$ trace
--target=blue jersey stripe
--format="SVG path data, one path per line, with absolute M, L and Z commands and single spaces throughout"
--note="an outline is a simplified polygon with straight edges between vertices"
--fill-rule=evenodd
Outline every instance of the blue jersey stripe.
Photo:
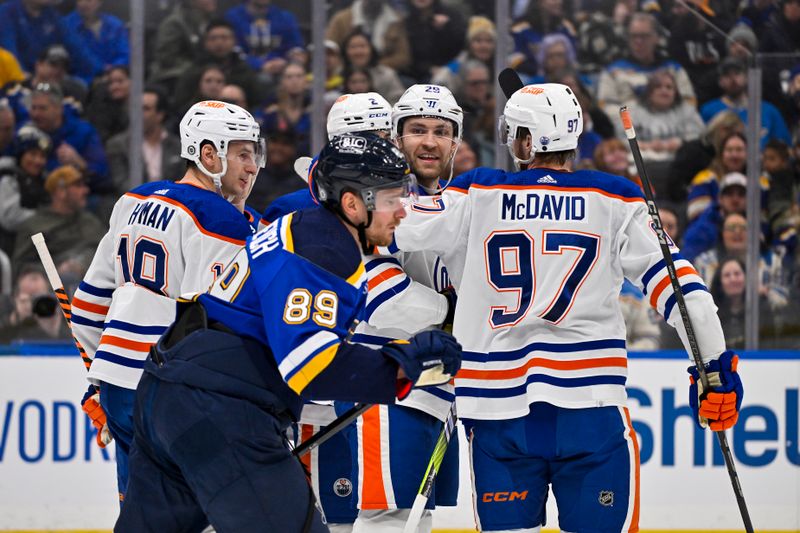
M 395 339 L 392 338 L 365 334 L 361 333 L 357 333 L 352 336 L 351 341 L 354 343 L 374 345 L 381 346 L 390 342 Z
M 166 326 L 143 326 L 117 320 L 112 320 L 105 323 L 105 328 L 111 328 L 138 334 L 147 335 L 161 335 L 169 328 Z
M 661 259 L 646 272 L 642 278 L 643 292 L 646 296 L 648 291 L 647 287 L 653 277 L 666 267 L 665 259 Z M 685 259 L 680 255 L 682 254 L 676 252 L 671 254 L 672 259 L 673 263 L 681 259 Z
M 519 349 L 510 351 L 502 351 L 485 353 L 481 352 L 472 352 L 464 351 L 462 356 L 464 360 L 475 362 L 504 361 L 512 361 L 522 358 L 532 351 L 538 351 L 560 353 L 564 353 L 614 348 L 619 349 L 625 349 L 625 339 L 605 339 L 603 340 L 587 341 L 572 343 L 552 343 L 536 342 Z
M 438 387 L 427 387 L 418 390 L 432 395 L 438 398 L 448 402 L 453 402 L 455 399 L 455 394 L 442 389 Z
M 112 353 L 104 351 L 97 351 L 95 354 L 95 359 L 105 360 L 112 363 L 131 368 L 143 369 L 145 360 L 132 359 Z
M 386 290 L 374 298 L 366 307 L 366 314 L 365 312 L 366 320 L 368 321 L 377 308 L 391 298 L 405 290 L 411 283 L 411 279 L 407 277 L 404 281 L 391 288 Z
M 369 260 L 365 265 L 365 267 L 368 272 L 382 265 L 389 264 L 395 265 L 399 267 L 401 266 L 398 260 L 392 257 L 381 257 Z
M 681 286 L 684 296 L 689 293 L 700 290 L 707 291 L 707 287 L 702 283 L 698 282 L 694 282 Z M 668 320 L 677 302 L 677 299 L 674 292 L 668 298 L 665 303 L 664 310 L 664 316 Z
M 82 280 L 79 285 L 78 289 L 86 293 L 97 297 L 106 298 L 111 298 L 115 289 L 104 289 L 93 286 Z
M 533 374 L 528 376 L 525 383 L 518 386 L 507 388 L 492 389 L 469 387 L 456 387 L 456 396 L 467 396 L 491 398 L 509 398 L 526 394 L 528 385 L 534 383 L 543 383 L 559 387 L 570 388 L 598 385 L 620 385 L 624 386 L 626 382 L 626 377 L 622 376 L 609 376 L 611 375 L 574 378 L 561 378 L 540 374 Z
M 73 313 L 71 320 L 73 324 L 76 324 L 84 326 L 91 327 L 99 329 L 103 329 L 104 325 L 102 320 L 97 321 L 86 318 L 77 314 Z

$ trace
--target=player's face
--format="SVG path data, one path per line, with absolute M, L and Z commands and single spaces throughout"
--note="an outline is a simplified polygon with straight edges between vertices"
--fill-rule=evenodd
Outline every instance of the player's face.
M 227 170 L 222 179 L 222 192 L 225 197 L 235 197 L 234 203 L 245 200 L 249 195 L 258 170 L 255 143 L 247 141 L 235 141 L 230 143 L 227 154 Z
M 398 145 L 411 167 L 412 171 L 423 185 L 430 187 L 437 179 L 446 177 L 450 163 L 457 147 L 454 137 L 454 126 L 450 121 L 437 118 L 409 117 L 403 124 L 403 130 L 398 138 Z
M 388 246 L 392 242 L 395 229 L 406 215 L 405 208 L 405 202 L 400 199 L 404 191 L 398 188 L 379 191 L 384 197 L 377 200 L 381 208 L 372 212 L 372 220 L 370 225 L 366 229 L 367 241 L 373 245 L 382 246 Z

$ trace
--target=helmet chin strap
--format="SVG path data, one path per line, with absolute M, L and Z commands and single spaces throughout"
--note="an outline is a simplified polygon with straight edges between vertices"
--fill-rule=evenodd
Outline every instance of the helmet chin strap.
M 196 163 L 199 170 L 205 175 L 211 179 L 216 189 L 216 193 L 225 198 L 229 202 L 233 202 L 235 199 L 235 195 L 225 196 L 222 190 L 222 177 L 227 173 L 227 156 L 218 150 L 217 154 L 222 164 L 222 170 L 218 173 L 214 173 L 205 168 L 205 167 L 199 159 Z
M 347 224 L 356 229 L 360 246 L 363 254 L 368 255 L 372 253 L 372 248 L 369 243 L 366 236 L 366 229 L 371 225 L 372 219 L 372 211 L 367 210 L 367 220 L 366 224 L 362 223 L 356 224 L 351 221 L 342 210 L 341 205 L 337 205 L 336 211 Z
M 444 186 L 439 187 L 437 179 L 437 186 L 433 192 L 434 196 L 435 195 L 442 193 L 450 184 L 454 176 L 454 160 L 460 146 L 461 140 L 459 139 L 449 159 L 449 164 L 450 168 L 449 175 L 448 179 Z
M 533 162 L 535 155 L 535 151 L 531 147 L 531 152 L 529 158 L 523 159 L 518 158 L 514 152 L 513 145 L 509 144 L 507 148 L 513 160 L 515 167 L 517 171 L 523 170 L 522 165 L 528 166 Z

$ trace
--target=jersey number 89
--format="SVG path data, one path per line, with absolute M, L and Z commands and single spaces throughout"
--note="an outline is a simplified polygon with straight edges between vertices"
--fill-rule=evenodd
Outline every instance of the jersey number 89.
M 324 327 L 335 328 L 337 321 L 338 297 L 334 292 L 322 289 L 313 299 L 310 292 L 303 288 L 296 288 L 288 295 L 283 316 L 285 323 L 294 325 L 301 324 L 311 318 L 317 324 Z M 314 309 L 312 314 L 312 299 Z

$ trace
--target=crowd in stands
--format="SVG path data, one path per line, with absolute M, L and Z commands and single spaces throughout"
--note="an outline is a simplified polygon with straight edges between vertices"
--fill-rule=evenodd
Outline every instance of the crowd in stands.
M 328 3 L 325 55 L 325 101 L 329 106 L 341 93 L 377 91 L 393 104 L 410 84 L 427 82 L 449 86 L 465 111 L 464 138 L 455 161 L 455 174 L 495 163 L 495 48 L 503 31 L 514 47 L 507 59 L 527 83 L 561 82 L 570 86 L 584 111 L 584 128 L 574 166 L 620 174 L 640 184 L 617 114 L 620 105 L 631 105 L 645 163 L 669 233 L 695 265 L 717 301 L 730 348 L 743 348 L 746 224 L 758 224 L 761 233 L 759 270 L 762 347 L 792 347 L 800 340 L 800 259 L 796 235 L 800 222 L 800 0 L 510 0 L 513 23 L 506 29 L 494 24 L 494 3 L 474 0 L 333 0 Z M 4 0 L 0 10 L 0 251 L 12 259 L 14 282 L 0 297 L 0 343 L 32 338 L 59 339 L 68 335 L 57 313 L 28 236 L 42 230 L 67 286 L 79 282 L 104 231 L 115 200 L 132 186 L 128 171 L 131 157 L 141 158 L 145 181 L 180 178 L 185 170 L 176 125 L 187 108 L 200 99 L 222 99 L 248 108 L 259 121 L 268 144 L 268 164 L 261 172 L 248 203 L 261 212 L 273 198 L 305 186 L 292 170 L 295 158 L 311 153 L 310 3 L 269 0 L 146 0 L 146 75 L 142 106 L 144 137 L 139 155 L 130 153 L 128 104 L 131 87 L 127 2 L 93 0 Z M 748 63 L 758 53 L 774 54 L 762 62 L 760 163 L 762 212 L 746 211 Z M 628 283 L 622 290 L 631 349 L 680 348 L 677 337 L 650 308 L 648 297 Z

